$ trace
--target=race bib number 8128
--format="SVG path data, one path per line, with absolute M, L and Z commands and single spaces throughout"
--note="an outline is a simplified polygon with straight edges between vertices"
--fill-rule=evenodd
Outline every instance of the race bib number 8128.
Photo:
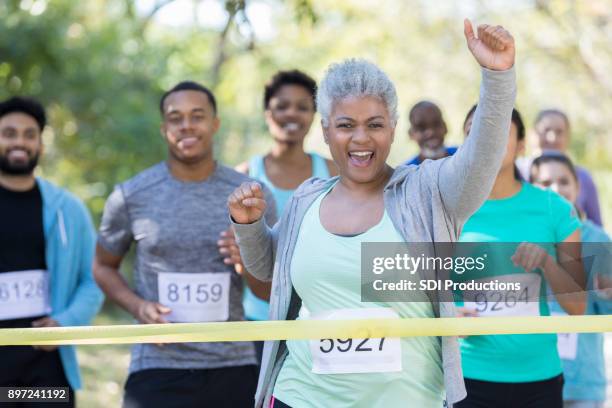
M 33 317 L 49 314 L 51 310 L 49 301 L 48 274 L 47 270 L 26 270 L 28 271 L 5 272 L 0 274 L 0 320 Z

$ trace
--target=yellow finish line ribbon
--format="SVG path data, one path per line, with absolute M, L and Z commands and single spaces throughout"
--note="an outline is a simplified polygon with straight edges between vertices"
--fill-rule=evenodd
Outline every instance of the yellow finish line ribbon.
M 0 346 L 19 345 L 118 344 L 150 343 L 211 342 L 338 338 L 362 338 L 471 335 L 557 333 L 612 332 L 612 315 L 608 316 L 576 316 L 456 318 L 357 319 L 353 320 L 318 320 L 234 322 L 184 323 L 138 325 L 83 326 L 77 327 L 0 329 Z

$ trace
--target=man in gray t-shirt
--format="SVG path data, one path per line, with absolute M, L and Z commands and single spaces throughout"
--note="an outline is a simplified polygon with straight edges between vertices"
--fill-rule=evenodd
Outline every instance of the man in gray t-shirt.
M 230 193 L 249 178 L 214 161 L 211 141 L 219 125 L 214 97 L 207 89 L 193 82 L 182 82 L 165 94 L 160 105 L 163 118 L 161 130 L 168 144 L 169 156 L 167 161 L 155 165 L 116 187 L 107 200 L 99 232 L 94 269 L 95 278 L 108 297 L 132 314 L 140 323 L 223 321 L 245 320 L 242 305 L 242 280 L 218 249 L 219 234 L 229 228 L 229 217 L 226 202 Z M 252 342 L 219 342 L 215 343 L 137 344 L 132 349 L 130 372 L 125 389 L 124 407 L 153 407 L 252 406 L 257 378 L 255 351 Z M 134 266 L 134 290 L 130 289 L 118 270 L 122 260 L 133 242 L 137 245 Z M 260 291 L 262 283 L 246 276 L 249 285 Z M 267 212 L 273 216 L 274 208 Z

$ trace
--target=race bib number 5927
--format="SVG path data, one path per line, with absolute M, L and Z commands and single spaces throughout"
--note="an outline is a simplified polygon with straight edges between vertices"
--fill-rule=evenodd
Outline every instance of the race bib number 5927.
M 335 374 L 358 373 L 389 372 L 401 371 L 402 367 L 400 338 L 348 338 L 346 339 L 323 339 L 310 341 L 310 347 L 313 365 L 312 372 L 318 374 Z M 327 313 L 323 316 L 313 316 L 313 318 L 337 320 L 344 319 L 398 318 L 397 314 L 390 308 L 361 308 L 359 309 L 342 309 Z

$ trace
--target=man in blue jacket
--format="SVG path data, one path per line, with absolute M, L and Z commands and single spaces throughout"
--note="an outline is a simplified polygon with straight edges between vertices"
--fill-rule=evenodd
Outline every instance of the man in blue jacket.
M 33 173 L 43 149 L 41 136 L 47 120 L 42 105 L 33 99 L 14 97 L 0 103 L 0 226 L 0 328 L 49 327 L 85 325 L 96 314 L 104 297 L 92 278 L 92 265 L 95 242 L 95 232 L 89 213 L 81 201 L 68 192 L 44 180 L 35 177 Z M 0 387 L 29 387 L 38 386 L 69 387 L 71 398 L 69 406 L 74 406 L 74 392 L 81 384 L 75 348 L 71 346 L 13 346 L 0 348 L 0 360 L 4 368 L 0 372 Z

